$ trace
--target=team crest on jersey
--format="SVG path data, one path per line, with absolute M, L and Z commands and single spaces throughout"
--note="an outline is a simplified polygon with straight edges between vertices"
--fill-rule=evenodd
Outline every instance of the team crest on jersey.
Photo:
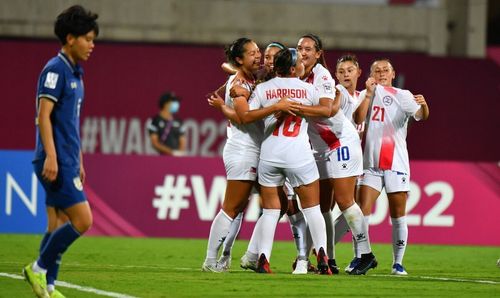
M 83 189 L 83 185 L 81 181 L 80 177 L 75 177 L 73 180 L 74 185 L 77 190 L 82 191 Z
M 321 78 L 326 81 L 328 80 L 328 77 L 325 75 Z
M 383 100 L 384 105 L 389 106 L 393 103 L 393 98 L 390 96 L 384 96 L 382 102 Z
M 77 89 L 77 82 L 73 81 L 73 83 L 72 81 L 70 85 L 71 89 Z
M 44 83 L 44 87 L 51 89 L 55 89 L 57 84 L 59 74 L 52 72 L 48 72 Z
M 323 87 L 325 93 L 331 93 L 329 94 L 333 93 L 332 88 L 332 87 L 331 83 L 325 83 L 324 82 Z

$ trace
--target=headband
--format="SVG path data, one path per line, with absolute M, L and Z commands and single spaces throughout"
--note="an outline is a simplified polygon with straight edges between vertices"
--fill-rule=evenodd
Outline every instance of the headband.
M 292 66 L 295 66 L 297 61 L 297 50 L 294 48 L 289 48 L 288 50 L 290 51 L 292 58 Z
M 275 47 L 280 48 L 278 49 L 282 50 L 284 49 L 283 45 L 280 44 L 275 42 L 271 42 L 266 48 Z

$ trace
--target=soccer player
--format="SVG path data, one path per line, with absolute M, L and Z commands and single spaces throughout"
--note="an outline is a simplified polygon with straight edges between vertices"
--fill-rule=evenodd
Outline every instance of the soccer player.
M 286 100 L 282 100 L 279 105 L 265 109 L 260 109 L 255 116 L 248 115 L 243 120 L 234 110 L 248 109 L 247 97 L 231 98 L 230 93 L 231 87 L 236 84 L 252 91 L 255 85 L 255 74 L 259 70 L 261 57 L 260 51 L 255 42 L 247 38 L 240 38 L 227 47 L 225 51 L 228 62 L 234 67 L 238 69 L 237 73 L 229 78 L 226 87 L 225 101 L 223 105 L 214 98 L 209 99 L 209 103 L 219 109 L 230 121 L 228 136 L 224 149 L 223 158 L 226 170 L 227 182 L 225 196 L 222 208 L 214 219 L 210 231 L 206 258 L 202 266 L 202 271 L 215 272 L 223 272 L 227 270 L 225 266 L 218 264 L 216 259 L 220 247 L 229 233 L 232 222 L 245 208 L 257 175 L 257 168 L 262 138 L 262 125 L 258 122 L 254 122 L 281 109 L 287 112 L 291 104 Z
M 23 268 L 24 277 L 38 297 L 64 297 L 59 291 L 55 290 L 54 283 L 59 266 L 57 261 L 72 243 L 90 228 L 92 221 L 92 213 L 83 191 L 85 176 L 80 147 L 79 122 L 80 110 L 84 97 L 84 91 L 82 78 L 83 72 L 79 62 L 88 60 L 94 48 L 94 40 L 100 31 L 96 20 L 98 16 L 79 5 L 73 5 L 57 16 L 54 28 L 55 33 L 62 45 L 60 52 L 45 65 L 39 77 L 36 100 L 37 112 L 36 122 L 37 126 L 35 155 L 33 163 L 35 172 L 45 191 L 48 220 L 48 229 L 42 240 L 39 258 Z M 69 220 L 57 228 L 57 214 L 60 210 L 66 214 Z
M 410 91 L 393 87 L 392 83 L 395 76 L 395 71 L 389 59 L 376 59 L 370 67 L 371 76 L 366 83 L 366 88 L 359 96 L 364 99 L 358 110 L 359 114 L 355 116 L 356 123 L 360 123 L 366 116 L 366 140 L 364 150 L 364 173 L 359 183 L 360 185 L 358 201 L 365 216 L 369 216 L 375 201 L 384 187 L 387 193 L 392 225 L 393 259 L 392 274 L 399 275 L 408 275 L 403 265 L 403 257 L 407 245 L 408 231 L 405 214 L 406 210 L 406 204 L 410 181 L 410 174 L 409 159 L 406 142 L 408 121 L 412 118 L 418 121 L 425 120 L 429 117 L 429 109 L 424 97 L 420 95 L 413 95 Z M 359 270 L 358 266 L 354 270 Z
M 307 123 L 305 119 L 293 114 L 284 114 L 277 118 L 272 114 L 264 119 L 264 139 L 262 143 L 258 170 L 259 174 L 260 193 L 263 201 L 263 214 L 259 219 L 254 230 L 258 238 L 258 253 L 259 257 L 256 271 L 260 273 L 271 273 L 269 263 L 275 231 L 280 215 L 281 206 L 279 193 L 283 186 L 285 178 L 289 179 L 291 185 L 300 198 L 304 215 L 309 225 L 313 242 L 318 251 L 318 269 L 321 274 L 331 274 L 328 264 L 328 257 L 325 252 L 326 246 L 325 224 L 319 206 L 319 177 L 307 136 Z M 249 101 L 251 109 L 261 108 L 266 109 L 283 100 L 279 98 L 288 97 L 292 101 L 305 105 L 314 105 L 314 100 L 323 101 L 322 94 L 311 85 L 303 82 L 297 78 L 303 75 L 304 69 L 300 56 L 295 49 L 283 49 L 275 55 L 274 67 L 277 77 L 258 85 L 254 91 Z M 257 111 L 253 110 L 249 111 L 237 110 L 238 116 L 242 118 Z M 325 116 L 337 112 L 332 109 L 325 109 Z

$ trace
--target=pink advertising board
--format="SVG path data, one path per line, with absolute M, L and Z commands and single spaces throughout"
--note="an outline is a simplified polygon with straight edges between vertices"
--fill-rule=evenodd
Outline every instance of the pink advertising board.
M 95 222 L 90 234 L 94 235 L 206 238 L 212 221 L 221 206 L 226 182 L 221 158 L 113 156 L 97 155 L 86 155 L 85 162 L 88 176 L 85 190 L 94 209 Z M 412 161 L 411 193 L 408 203 L 409 242 L 415 243 L 490 245 L 500 245 L 500 179 L 500 169 L 496 163 L 477 163 Z M 391 230 L 386 199 L 382 193 L 371 219 L 370 236 L 373 242 L 391 242 Z M 257 201 L 252 198 L 244 218 L 240 238 L 248 240 L 260 212 Z M 276 239 L 291 240 L 291 232 L 285 217 L 277 228 Z

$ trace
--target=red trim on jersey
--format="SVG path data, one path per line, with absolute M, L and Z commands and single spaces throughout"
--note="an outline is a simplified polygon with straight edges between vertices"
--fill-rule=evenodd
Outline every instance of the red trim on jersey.
M 396 89 L 392 87 L 384 86 L 384 89 L 388 92 L 394 95 L 398 92 L 397 91 Z
M 393 160 L 395 147 L 395 143 L 393 138 L 389 136 L 384 136 L 382 139 L 382 143 L 380 151 L 379 162 L 379 168 L 383 170 L 388 170 L 392 169 Z
M 319 123 L 315 123 L 315 127 L 318 132 L 318 133 L 321 138 L 328 146 L 331 150 L 335 149 L 341 146 L 340 141 L 337 137 L 328 127 L 329 126 Z
M 305 82 L 308 83 L 313 84 L 314 82 L 314 73 L 312 70 L 310 74 L 305 80 Z

